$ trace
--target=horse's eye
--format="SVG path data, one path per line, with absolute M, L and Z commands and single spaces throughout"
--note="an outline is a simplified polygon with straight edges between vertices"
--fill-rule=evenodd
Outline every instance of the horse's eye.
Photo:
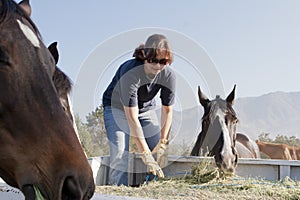
M 238 123 L 238 118 L 235 116 L 233 116 L 233 123 Z
M 3 111 L 4 113 L 4 111 L 1 101 L 0 104 L 0 116 L 1 118 Z
M 5 66 L 9 65 L 9 58 L 7 53 L 0 45 L 0 68 L 1 66 Z
M 206 118 L 202 120 L 203 125 L 208 125 L 209 123 L 208 119 Z

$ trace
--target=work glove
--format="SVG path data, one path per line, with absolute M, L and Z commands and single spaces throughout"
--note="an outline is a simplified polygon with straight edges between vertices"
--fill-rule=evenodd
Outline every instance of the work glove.
M 167 166 L 168 162 L 168 140 L 166 139 L 160 139 L 159 142 L 154 149 L 153 148 L 152 154 L 157 154 L 157 162 L 161 168 L 163 168 Z
M 144 151 L 142 154 L 142 159 L 143 161 L 147 166 L 149 170 L 152 174 L 156 176 L 156 175 L 160 178 L 164 178 L 164 174 L 162 170 L 154 159 L 150 151 L 148 150 L 149 151 Z

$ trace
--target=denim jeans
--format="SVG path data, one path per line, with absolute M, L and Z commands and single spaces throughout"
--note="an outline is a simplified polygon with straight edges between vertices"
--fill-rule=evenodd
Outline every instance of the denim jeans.
M 129 148 L 129 141 L 130 135 L 129 126 L 126 117 L 125 112 L 119 109 L 111 107 L 104 107 L 104 120 L 105 126 L 110 148 L 110 161 L 109 184 L 112 185 L 128 185 L 128 170 Z M 158 144 L 160 137 L 160 125 L 156 114 L 154 110 L 150 110 L 143 113 L 139 114 L 138 118 L 141 124 L 146 141 L 151 151 Z

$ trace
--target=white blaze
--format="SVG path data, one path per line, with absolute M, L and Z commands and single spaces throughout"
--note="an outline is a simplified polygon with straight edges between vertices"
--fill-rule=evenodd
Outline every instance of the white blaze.
M 223 147 L 221 154 L 224 158 L 229 157 L 232 155 L 232 151 L 231 147 L 232 147 L 229 131 L 225 123 L 224 118 L 224 114 L 219 112 L 219 114 L 218 112 L 220 122 L 223 132 L 223 138 L 224 142 Z
M 79 141 L 80 141 L 80 140 L 77 127 L 75 117 L 73 113 L 72 105 L 71 102 L 69 94 L 68 93 L 67 98 L 69 106 L 70 111 L 69 109 L 71 115 L 73 119 L 73 127 L 75 131 Z
M 26 25 L 21 22 L 22 21 L 17 20 L 18 23 L 20 28 L 26 37 L 34 46 L 39 48 L 40 47 L 40 43 L 38 38 L 36 34 Z

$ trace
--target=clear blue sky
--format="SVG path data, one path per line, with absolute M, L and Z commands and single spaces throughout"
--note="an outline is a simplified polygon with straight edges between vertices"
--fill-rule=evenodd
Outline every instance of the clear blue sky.
M 300 0 L 254 0 L 242 1 L 234 0 L 218 1 L 214 0 L 210 1 L 198 0 L 191 1 L 173 0 L 161 1 L 155 0 L 151 1 L 135 0 L 113 1 L 115 0 L 100 1 L 92 0 L 64 1 L 58 0 L 46 1 L 30 0 L 33 10 L 32 17 L 39 29 L 46 45 L 54 41 L 59 41 L 60 61 L 58 66 L 69 75 L 76 85 L 80 69 L 82 65 L 96 47 L 125 32 L 144 28 L 155 27 L 172 31 L 185 36 L 200 46 L 208 55 L 215 67 L 221 78 L 225 93 L 230 92 L 234 84 L 237 84 L 237 97 L 259 96 L 268 93 L 278 91 L 300 91 L 299 77 L 300 73 Z M 183 77 L 191 77 L 187 81 L 194 90 L 197 84 L 201 85 L 203 81 L 193 80 L 190 69 L 184 65 L 190 60 L 183 61 L 177 60 L 172 67 L 178 70 Z M 118 67 L 118 63 L 130 57 L 130 51 L 111 61 L 112 68 Z M 101 96 L 101 88 L 94 86 L 93 103 L 90 107 L 95 107 Z M 108 82 L 115 71 L 106 72 L 105 80 L 98 80 L 99 83 Z M 137 37 L 136 43 L 132 44 L 132 49 L 145 40 L 148 34 L 141 38 Z M 178 41 L 172 41 L 172 46 L 176 47 Z M 78 110 L 76 104 L 74 112 L 83 112 Z M 189 55 L 193 52 L 185 52 Z

